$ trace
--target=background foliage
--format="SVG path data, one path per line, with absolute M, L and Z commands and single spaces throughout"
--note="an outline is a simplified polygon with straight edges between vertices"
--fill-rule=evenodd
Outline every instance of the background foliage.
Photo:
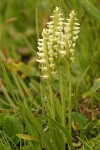
M 68 15 L 72 9 L 75 9 L 81 26 L 80 34 L 77 43 L 75 51 L 75 62 L 73 63 L 72 70 L 73 100 L 73 122 L 72 127 L 74 131 L 79 133 L 80 135 L 78 140 L 80 141 L 77 145 L 81 142 L 84 144 L 82 149 L 87 150 L 89 149 L 89 145 L 91 145 L 90 149 L 99 150 L 99 144 L 100 146 L 99 137 L 100 139 L 99 131 L 99 127 L 100 123 L 99 118 L 100 113 L 99 109 L 100 95 L 100 46 L 99 42 L 100 36 L 100 0 L 16 0 L 0 0 L 0 130 L 0 149 L 9 150 L 16 148 L 22 147 L 23 150 L 37 149 L 41 149 L 41 143 L 39 140 L 36 133 L 36 128 L 37 124 L 40 129 L 38 132 L 46 139 L 49 135 L 44 136 L 39 125 L 39 122 L 43 127 L 45 124 L 45 117 L 41 115 L 42 113 L 42 109 L 41 105 L 42 103 L 40 91 L 40 82 L 38 64 L 36 61 L 37 57 L 37 39 L 41 37 L 42 30 L 50 19 L 49 17 L 52 13 L 53 9 L 57 6 L 59 6 L 64 14 L 64 17 L 68 17 Z M 17 122 L 15 131 L 9 135 L 9 123 L 13 129 L 13 127 L 15 122 Z M 38 121 L 33 126 L 34 119 L 36 118 L 31 118 L 33 112 Z M 53 122 L 55 133 L 59 133 L 58 128 Z M 47 139 L 46 143 L 42 143 L 44 145 L 48 147 L 50 141 Z M 15 137 L 16 133 L 20 133 L 20 135 Z M 34 134 L 34 139 L 30 136 Z M 55 87 L 57 88 L 57 83 L 55 83 Z M 59 95 L 56 90 L 55 92 Z M 80 118 L 82 120 L 80 123 Z M 23 139 L 22 141 L 19 139 Z M 6 125 L 8 128 L 7 130 Z

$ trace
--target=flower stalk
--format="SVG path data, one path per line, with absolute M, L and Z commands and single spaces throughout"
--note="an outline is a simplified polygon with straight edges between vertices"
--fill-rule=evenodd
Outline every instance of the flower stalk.
M 53 92 L 52 90 L 54 77 L 57 77 L 59 81 L 60 93 L 61 100 L 60 98 L 61 104 L 61 114 L 60 118 L 61 120 L 61 124 L 65 129 L 66 127 L 66 103 L 69 103 L 68 104 L 68 120 L 69 134 L 71 138 L 72 136 L 71 130 L 72 118 L 72 105 L 71 94 L 72 89 L 71 84 L 71 65 L 74 60 L 74 50 L 80 27 L 79 26 L 78 20 L 76 17 L 76 13 L 73 9 L 69 15 L 69 19 L 65 19 L 67 20 L 65 22 L 60 9 L 61 8 L 56 7 L 51 17 L 51 21 L 47 24 L 47 28 L 43 30 L 42 37 L 42 39 L 39 39 L 38 44 L 38 55 L 39 59 L 37 60 L 39 63 L 41 71 L 41 75 L 40 76 L 45 83 L 46 83 L 45 86 L 47 86 L 48 92 L 46 95 L 48 95 L 49 100 L 47 100 L 48 106 L 50 107 L 51 111 L 50 118 L 52 113 L 52 119 L 56 119 L 56 109 L 55 105 L 56 105 L 54 98 Z M 68 98 L 67 102 L 66 102 L 65 91 L 68 91 Z M 68 82 L 68 87 L 66 87 L 66 84 L 64 80 L 64 75 Z M 65 75 L 62 74 L 62 70 L 66 71 L 65 72 Z

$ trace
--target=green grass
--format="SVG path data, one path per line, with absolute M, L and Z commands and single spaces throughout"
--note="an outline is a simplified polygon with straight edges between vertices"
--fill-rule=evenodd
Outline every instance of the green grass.
M 99 42 L 100 36 L 100 12 L 99 10 L 100 4 L 99 0 L 68 0 L 51 0 L 33 0 L 19 0 L 15 1 L 11 0 L 0 0 L 0 150 L 44 150 L 63 150 L 67 149 L 92 150 L 99 150 L 100 144 L 100 125 L 99 114 L 100 92 L 100 46 Z M 77 11 L 77 17 L 81 26 L 78 40 L 75 49 L 75 60 L 71 67 L 71 79 L 68 84 L 68 79 L 69 75 L 65 78 L 66 73 L 63 67 L 60 73 L 62 80 L 59 81 L 59 78 L 55 78 L 52 82 L 52 86 L 49 87 L 49 92 L 44 82 L 39 77 L 40 72 L 38 63 L 36 62 L 37 56 L 37 44 L 38 38 L 41 38 L 43 27 L 46 27 L 46 23 L 50 21 L 50 17 L 55 6 L 60 6 L 65 18 L 69 15 L 70 11 L 74 9 Z M 69 112 L 68 112 L 70 105 L 66 102 L 64 106 L 66 110 L 66 122 L 63 122 L 63 115 L 62 108 L 60 101 L 64 97 L 66 100 L 71 98 L 72 102 L 72 110 L 71 125 L 68 121 Z M 50 102 L 50 93 L 51 95 L 51 99 L 54 99 L 56 103 L 54 107 L 54 112 L 46 101 L 45 96 L 46 96 Z M 65 86 L 66 88 L 71 81 L 71 85 L 70 85 L 65 94 Z M 68 129 L 70 127 L 72 132 L 70 136 Z M 56 118 L 52 117 L 52 113 L 55 113 Z

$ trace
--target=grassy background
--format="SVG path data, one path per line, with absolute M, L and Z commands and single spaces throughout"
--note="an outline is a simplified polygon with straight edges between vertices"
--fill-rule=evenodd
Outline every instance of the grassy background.
M 52 14 L 52 10 L 56 7 L 54 6 L 60 6 L 66 18 L 68 16 L 69 12 L 73 9 L 77 10 L 77 14 L 81 27 L 80 37 L 78 40 L 76 47 L 76 53 L 75 51 L 76 58 L 75 62 L 73 65 L 73 84 L 75 81 L 75 87 L 77 82 L 78 83 L 78 87 L 77 88 L 81 91 L 77 93 L 79 93 L 89 91 L 92 86 L 95 80 L 99 78 L 100 72 L 99 73 L 100 67 L 100 63 L 99 58 L 100 54 L 99 47 L 100 49 L 99 38 L 100 34 L 99 33 L 100 31 L 99 22 L 100 24 L 99 0 L 76 0 L 78 1 L 72 0 L 74 1 L 70 0 L 69 1 L 65 0 L 52 0 L 52 2 L 49 0 L 34 0 L 34 2 L 31 0 L 21 0 L 16 1 L 10 0 L 11 1 L 6 0 L 2 1 L 2 0 L 0 2 L 0 55 L 4 60 L 5 58 L 6 65 L 8 68 L 18 72 L 21 74 L 22 78 L 30 77 L 31 76 L 33 77 L 38 75 L 38 68 L 36 63 L 35 60 L 37 56 L 36 54 L 37 50 L 37 39 L 42 36 L 41 35 L 41 34 L 43 27 L 46 27 L 46 23 L 50 20 L 49 16 Z M 29 70 L 27 71 L 26 72 L 25 66 Z M 25 64 L 21 63 L 24 62 Z
M 25 98 L 29 108 L 35 111 L 33 108 L 35 108 L 41 111 L 40 85 L 38 63 L 36 62 L 37 54 L 37 39 L 41 37 L 42 30 L 50 20 L 50 16 L 55 6 L 59 6 L 64 14 L 64 17 L 68 17 L 68 15 L 72 9 L 75 9 L 80 23 L 81 29 L 75 50 L 75 61 L 72 67 L 72 71 L 73 79 L 72 77 L 73 93 L 73 109 L 80 110 L 89 120 L 98 119 L 99 113 L 98 108 L 98 104 L 100 100 L 100 40 L 99 42 L 100 36 L 100 0 L 33 0 L 16 0 L 18 1 L 10 0 L 0 0 L 0 58 L 3 62 L 1 62 L 0 69 L 0 111 L 3 113 L 4 110 L 11 113 L 17 113 L 15 112 L 9 112 L 13 109 L 18 109 L 18 99 L 20 96 L 20 101 Z M 1 121 L 4 116 L 0 116 Z M 23 122 L 22 116 L 20 119 Z M 1 130 L 2 128 L 2 121 L 1 122 Z M 55 88 L 57 85 L 55 82 Z M 6 132 L 5 129 L 2 131 Z M 85 108 L 87 109 L 85 113 Z M 7 119 L 9 120 L 9 115 Z M 37 114 L 37 110 L 35 113 Z M 3 64 L 5 67 L 4 69 Z

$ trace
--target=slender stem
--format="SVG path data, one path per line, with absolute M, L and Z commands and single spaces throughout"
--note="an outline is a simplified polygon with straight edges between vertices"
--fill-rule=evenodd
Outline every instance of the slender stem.
M 51 109 L 53 119 L 55 119 L 55 109 L 54 105 L 53 92 L 52 91 L 51 80 L 48 85 L 49 93 L 50 98 L 49 96 L 50 99 Z
M 68 67 L 68 81 L 69 85 L 68 90 L 68 120 L 69 134 L 71 138 L 72 136 L 71 126 L 72 122 L 72 106 L 71 93 L 71 73 L 70 64 Z
M 60 89 L 61 101 L 62 105 L 62 109 L 61 113 L 62 111 L 61 118 L 62 126 L 65 127 L 66 117 L 66 110 L 64 109 L 66 109 L 64 95 L 64 88 L 63 81 L 61 73 L 59 73 L 59 79 L 60 85 Z
M 66 127 L 66 107 L 65 100 L 64 91 L 64 87 L 63 76 L 61 67 L 59 66 L 58 72 L 59 80 L 60 96 L 61 96 L 61 117 L 60 115 L 61 119 L 61 124 L 65 129 Z M 66 139 L 64 135 L 63 136 L 64 143 L 66 143 Z M 64 148 L 65 150 L 65 146 L 64 144 Z

